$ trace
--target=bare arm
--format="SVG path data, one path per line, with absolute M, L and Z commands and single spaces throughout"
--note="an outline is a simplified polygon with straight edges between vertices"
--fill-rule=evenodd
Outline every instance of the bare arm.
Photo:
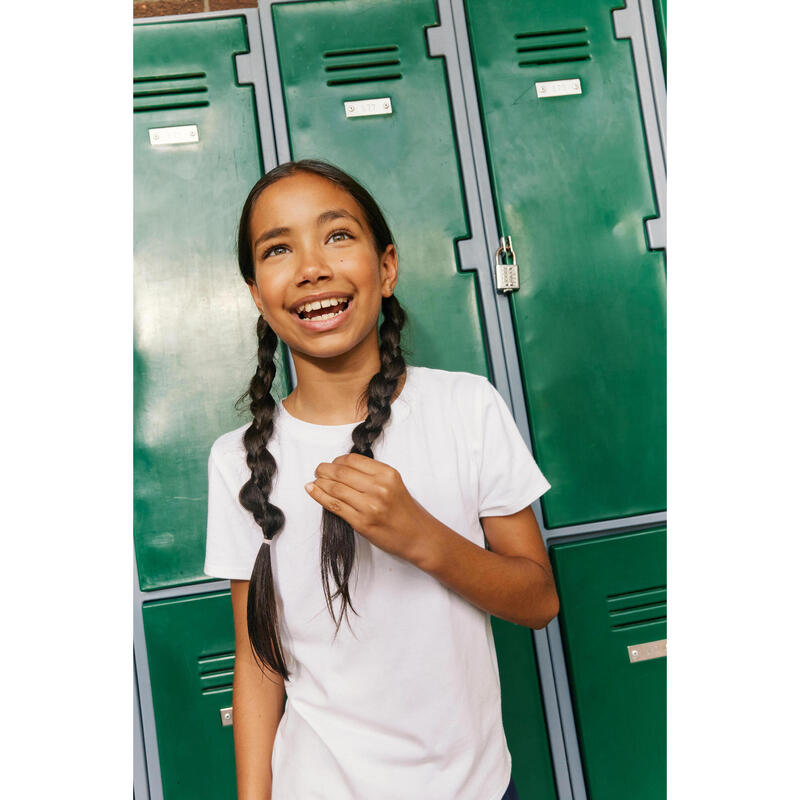
M 230 580 L 235 632 L 235 658 L 233 692 L 233 726 L 238 800 L 270 800 L 272 785 L 271 756 L 277 728 L 283 713 L 285 693 L 283 678 L 275 673 L 264 674 L 252 655 L 247 628 L 247 598 L 250 581 Z
M 481 518 L 481 523 L 491 551 L 477 545 L 453 531 L 430 515 L 425 531 L 425 546 L 418 553 L 415 564 L 480 608 L 498 617 L 535 629 L 544 628 L 559 612 L 559 602 L 547 553 L 533 511 L 529 507 L 507 516 Z

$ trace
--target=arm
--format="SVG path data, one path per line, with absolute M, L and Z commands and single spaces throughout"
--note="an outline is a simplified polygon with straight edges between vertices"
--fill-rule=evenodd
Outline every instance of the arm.
M 266 677 L 252 655 L 247 628 L 247 597 L 250 581 L 231 580 L 231 589 L 235 634 L 235 659 L 233 689 L 233 720 L 238 800 L 270 800 L 272 785 L 271 756 L 277 728 L 283 713 L 285 693 L 283 679 L 273 672 Z
M 478 546 L 429 515 L 420 544 L 409 560 L 417 566 L 478 607 L 500 618 L 535 629 L 544 628 L 559 612 L 559 602 L 547 553 L 534 514 L 529 506 L 513 515 L 481 518 L 481 523 L 491 551 Z
M 508 516 L 484 517 L 481 521 L 491 552 L 473 543 L 439 521 L 410 496 L 398 472 L 390 466 L 359 455 L 349 454 L 317 467 L 317 479 L 305 488 L 317 502 L 340 516 L 375 545 L 414 564 L 475 605 L 498 617 L 533 628 L 542 628 L 558 614 L 559 603 L 546 550 L 534 515 L 530 507 Z

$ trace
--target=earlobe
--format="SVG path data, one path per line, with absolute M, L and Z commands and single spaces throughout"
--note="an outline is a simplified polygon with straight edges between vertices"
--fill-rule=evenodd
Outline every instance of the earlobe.
M 394 245 L 388 244 L 381 260 L 382 286 L 382 293 L 384 297 L 388 297 L 392 295 L 398 279 L 398 269 L 397 254 Z
M 262 307 L 258 288 L 254 280 L 248 283 L 249 288 L 255 304 L 258 310 L 259 314 L 263 316 L 263 309 Z

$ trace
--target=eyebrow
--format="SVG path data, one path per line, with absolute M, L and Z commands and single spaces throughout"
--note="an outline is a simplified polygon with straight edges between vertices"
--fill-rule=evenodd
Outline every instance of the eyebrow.
M 316 223 L 318 227 L 335 219 L 344 218 L 348 218 L 354 221 L 363 231 L 363 227 L 357 218 L 343 208 L 327 210 L 320 214 Z M 257 247 L 261 243 L 273 238 L 290 234 L 291 228 L 285 227 L 276 227 L 268 230 L 259 235 L 257 239 L 253 242 L 253 247 Z

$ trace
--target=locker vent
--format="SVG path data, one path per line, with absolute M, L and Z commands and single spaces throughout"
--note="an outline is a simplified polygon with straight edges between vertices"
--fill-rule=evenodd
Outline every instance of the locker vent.
M 632 628 L 662 623 L 666 621 L 666 585 L 607 596 L 607 602 L 609 619 L 612 630 L 627 630 Z
M 134 112 L 151 111 L 204 107 L 209 105 L 209 101 L 203 97 L 208 93 L 208 88 L 203 79 L 207 76 L 205 72 L 188 73 L 134 77 L 133 84 Z
M 233 686 L 233 670 L 235 655 L 233 651 L 230 651 L 199 657 L 197 661 L 201 688 L 201 694 L 206 695 L 231 691 Z
M 587 27 L 581 27 L 544 31 L 528 32 L 515 34 L 515 39 L 519 45 L 516 49 L 519 58 L 518 66 L 527 67 L 561 63 L 578 62 L 592 60 L 588 50 L 589 41 L 586 37 Z
M 397 45 L 387 45 L 344 50 L 326 51 L 323 55 L 323 68 L 328 78 L 326 82 L 328 86 L 334 86 L 401 79 L 399 49 Z

